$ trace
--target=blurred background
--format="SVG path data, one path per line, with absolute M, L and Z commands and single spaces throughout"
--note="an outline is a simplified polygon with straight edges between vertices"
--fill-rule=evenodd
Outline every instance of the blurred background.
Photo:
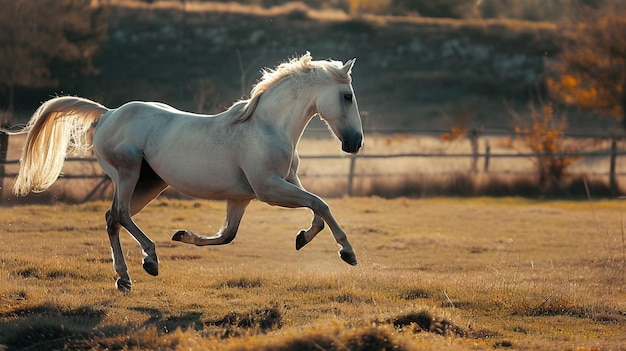
M 619 195 L 622 172 L 619 161 L 626 120 L 626 6 L 622 0 L 308 0 L 299 2 L 276 0 L 209 1 L 189 0 L 0 0 L 0 120 L 4 126 L 25 123 L 40 103 L 56 95 L 76 95 L 92 99 L 112 108 L 132 100 L 161 101 L 183 110 L 213 114 L 224 110 L 237 100 L 246 97 L 262 69 L 310 51 L 314 59 L 357 60 L 352 78 L 367 133 L 365 155 L 387 155 L 394 160 L 325 160 L 343 164 L 320 166 L 319 160 L 304 161 L 302 171 L 304 184 L 315 187 L 326 168 L 332 176 L 346 180 L 331 194 L 456 195 L 502 194 L 539 195 L 551 193 L 589 195 L 589 185 L 596 176 L 604 194 Z M 329 139 L 323 124 L 316 117 L 304 137 L 324 143 L 303 142 L 301 154 L 336 156 L 340 151 Z M 3 177 L 16 173 L 20 141 L 4 142 Z M 390 192 L 378 193 L 371 189 L 397 183 Z M 439 180 L 446 174 L 444 185 L 433 183 L 432 174 Z M 495 190 L 484 191 L 485 184 L 496 184 Z

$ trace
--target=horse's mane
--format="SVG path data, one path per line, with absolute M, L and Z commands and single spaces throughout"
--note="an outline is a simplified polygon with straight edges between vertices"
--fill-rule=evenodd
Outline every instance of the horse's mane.
M 247 100 L 245 105 L 238 116 L 234 120 L 235 123 L 240 123 L 249 119 L 253 114 L 263 93 L 264 93 L 283 79 L 287 77 L 296 77 L 310 80 L 306 83 L 312 83 L 316 81 L 331 81 L 337 83 L 344 83 L 348 84 L 352 81 L 350 75 L 341 70 L 343 64 L 338 61 L 313 61 L 309 52 L 307 52 L 303 55 L 292 59 L 279 65 L 274 69 L 266 68 L 262 70 L 262 77 L 255 86 L 251 89 L 251 97 Z

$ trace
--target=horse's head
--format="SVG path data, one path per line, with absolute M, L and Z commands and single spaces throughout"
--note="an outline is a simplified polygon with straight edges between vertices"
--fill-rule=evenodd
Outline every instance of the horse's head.
M 327 123 L 334 135 L 338 137 L 342 144 L 342 151 L 353 154 L 357 153 L 363 144 L 363 130 L 356 97 L 352 88 L 350 76 L 351 71 L 356 59 L 351 59 L 344 64 L 338 71 L 348 78 L 344 80 L 333 80 L 331 84 L 325 84 L 317 95 L 316 104 L 317 111 L 322 119 Z

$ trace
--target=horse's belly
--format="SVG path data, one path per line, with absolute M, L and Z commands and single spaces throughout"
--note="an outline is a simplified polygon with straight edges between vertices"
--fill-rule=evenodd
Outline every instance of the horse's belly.
M 185 194 L 194 197 L 210 199 L 251 199 L 255 197 L 254 193 L 247 181 L 244 174 L 240 170 L 228 167 L 224 168 L 216 167 L 199 167 L 196 165 L 193 170 L 189 167 L 175 168 L 171 168 L 167 170 L 156 170 L 157 174 L 172 187 Z

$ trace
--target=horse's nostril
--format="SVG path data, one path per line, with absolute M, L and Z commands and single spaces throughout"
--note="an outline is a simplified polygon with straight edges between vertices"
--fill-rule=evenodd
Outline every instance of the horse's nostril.
M 355 151 L 357 151 L 361 149 L 363 145 L 363 136 L 360 134 L 359 134 L 356 139 L 355 147 Z

